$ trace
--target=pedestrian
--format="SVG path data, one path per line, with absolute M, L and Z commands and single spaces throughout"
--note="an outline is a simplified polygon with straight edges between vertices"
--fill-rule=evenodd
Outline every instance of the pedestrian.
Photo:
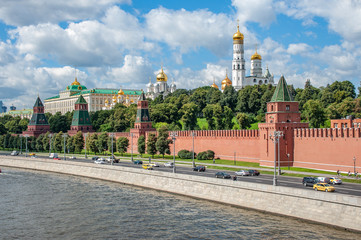
M 337 171 L 337 176 L 341 175 L 340 174 L 340 171 L 338 169 Z
M 348 176 L 350 177 L 351 176 L 351 172 L 349 170 L 348 172 Z
M 235 175 L 233 178 L 233 181 L 236 181 L 237 179 L 237 177 Z

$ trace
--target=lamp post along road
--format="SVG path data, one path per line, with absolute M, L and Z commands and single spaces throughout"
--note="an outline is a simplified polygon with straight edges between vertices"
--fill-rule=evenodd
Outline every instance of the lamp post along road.
M 192 138 L 192 163 L 193 169 L 195 167 L 194 154 L 194 138 L 196 135 L 196 134 L 193 130 L 191 134 Z
M 113 150 L 113 138 L 115 134 L 114 133 L 110 133 L 111 141 L 111 154 L 112 152 L 111 157 L 111 165 L 113 165 L 113 155 L 114 157 L 113 153 L 114 155 Z
M 28 134 L 25 135 L 24 136 L 26 140 L 25 144 L 26 142 L 26 153 L 25 157 L 27 157 L 28 151 L 27 144 L 28 140 L 27 140 L 29 136 Z
M 176 171 L 175 160 L 175 141 L 177 136 L 178 136 L 176 132 L 172 132 L 170 135 L 172 139 L 173 143 L 173 173 L 177 172 Z
M 276 186 L 277 186 L 277 178 L 276 174 L 277 152 L 277 144 L 279 144 L 279 139 L 282 135 L 283 137 L 283 132 L 279 131 L 274 131 L 272 135 L 272 133 L 269 135 L 271 140 L 274 142 L 274 172 L 273 185 Z
M 51 147 L 52 143 L 52 134 L 47 135 L 49 136 L 49 158 L 51 153 L 52 149 L 52 145 Z
M 84 133 L 85 145 L 85 159 L 87 159 L 87 145 L 86 142 L 87 144 L 87 139 L 88 133 Z
M 290 170 L 290 164 L 289 159 L 290 155 L 291 154 L 287 153 L 288 161 L 288 170 Z
M 20 135 L 20 154 L 22 154 L 22 135 Z
M 356 177 L 356 158 L 354 155 L 353 159 L 354 163 L 354 173 Z
M 281 175 L 280 162 L 281 158 L 280 160 L 281 157 L 280 152 L 280 138 L 283 137 L 283 132 L 279 131 L 278 130 L 279 135 L 278 136 L 278 142 L 277 140 L 278 146 L 278 175 Z
M 133 163 L 133 135 L 135 134 L 131 133 L 130 132 L 131 140 L 131 160 Z
M 63 134 L 62 136 L 64 139 L 63 143 L 64 151 L 64 160 L 66 160 L 66 140 L 67 134 Z

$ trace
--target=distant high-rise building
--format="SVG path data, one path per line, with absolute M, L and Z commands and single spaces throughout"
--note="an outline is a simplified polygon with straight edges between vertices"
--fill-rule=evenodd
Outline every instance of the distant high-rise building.
M 0 103 L 0 113 L 5 113 L 7 111 L 7 107 L 5 105 L 4 106 L 2 101 L 1 100 Z
M 11 107 L 10 105 L 10 110 L 12 111 L 16 110 L 16 107 L 12 105 Z

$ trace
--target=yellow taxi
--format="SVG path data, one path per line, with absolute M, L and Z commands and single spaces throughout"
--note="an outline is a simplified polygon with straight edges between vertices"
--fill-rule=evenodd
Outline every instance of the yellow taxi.
M 37 154 L 33 153 L 30 153 L 29 156 L 35 156 Z
M 335 191 L 335 188 L 329 184 L 327 183 L 317 183 L 313 185 L 313 189 L 317 191 L 322 191 L 331 192 Z
M 151 164 L 144 164 L 142 165 L 143 169 L 149 170 L 153 170 L 153 165 Z

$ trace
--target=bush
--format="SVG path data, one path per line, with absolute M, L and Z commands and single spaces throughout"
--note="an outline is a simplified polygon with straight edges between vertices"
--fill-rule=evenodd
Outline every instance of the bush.
M 178 157 L 182 159 L 192 159 L 192 152 L 184 149 L 182 151 L 181 149 L 178 153 Z M 194 158 L 196 155 L 196 153 L 194 153 Z
M 209 160 L 213 159 L 215 154 L 214 151 L 210 150 L 209 150 L 202 152 L 198 153 L 197 158 L 199 160 Z

